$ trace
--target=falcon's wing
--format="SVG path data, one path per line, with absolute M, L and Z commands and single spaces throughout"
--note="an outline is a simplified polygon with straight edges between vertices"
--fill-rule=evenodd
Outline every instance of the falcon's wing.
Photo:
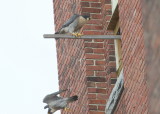
M 54 100 L 60 97 L 57 96 L 57 95 L 67 90 L 68 89 L 64 90 L 61 90 L 51 94 L 45 96 L 45 98 L 43 100 L 44 103 L 49 103 L 49 102 Z
M 80 16 L 81 15 L 75 14 L 69 19 L 69 20 L 65 22 L 66 23 L 62 25 L 62 28 L 69 26 L 76 18 Z

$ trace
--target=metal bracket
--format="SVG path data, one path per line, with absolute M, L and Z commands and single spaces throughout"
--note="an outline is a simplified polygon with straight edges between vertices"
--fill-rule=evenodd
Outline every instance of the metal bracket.
M 63 34 L 44 34 L 43 37 L 46 38 L 51 38 L 60 39 L 58 38 L 63 39 L 121 39 L 121 35 L 83 35 L 80 37 L 76 37 L 71 35 Z

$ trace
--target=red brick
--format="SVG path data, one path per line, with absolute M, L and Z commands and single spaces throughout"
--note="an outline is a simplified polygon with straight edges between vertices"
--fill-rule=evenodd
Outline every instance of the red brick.
M 96 98 L 96 94 L 88 94 L 88 99 L 95 99 Z
M 91 17 L 91 19 L 102 19 L 102 15 L 100 14 L 92 14 Z
M 92 110 L 97 110 L 97 106 L 95 105 L 89 105 L 89 109 Z
M 94 24 L 101 25 L 102 24 L 102 20 L 100 19 L 92 19 L 88 22 L 86 23 L 90 24 Z
M 94 76 L 94 71 L 86 71 L 86 76 Z
M 101 83 L 103 82 L 100 83 L 96 83 L 96 87 L 102 88 L 106 88 L 107 87 L 107 83 L 103 83 L 105 82 Z
M 106 94 L 106 89 L 94 88 L 88 88 L 88 92 L 91 93 L 101 93 Z
M 102 30 L 104 28 L 100 25 L 86 25 L 82 28 L 85 30 Z
M 89 2 L 81 2 L 81 6 L 84 7 L 89 7 Z
M 96 63 L 94 64 L 99 65 L 105 65 L 107 63 L 104 61 L 96 61 Z
M 93 71 L 104 71 L 104 66 L 86 66 L 86 70 Z
M 93 8 L 82 8 L 82 12 L 95 13 L 100 13 L 101 11 L 101 9 Z
M 89 111 L 89 114 L 105 114 L 105 112 L 99 111 Z
M 93 53 L 104 54 L 105 53 L 105 49 L 93 49 Z
M 99 2 L 99 0 L 82 0 L 80 1 L 84 1 L 95 2 Z
M 89 48 L 85 48 L 85 52 L 88 53 L 93 53 L 93 49 Z
M 106 72 L 102 71 L 96 71 L 96 76 L 106 76 L 107 75 Z
M 101 3 L 91 3 L 91 7 L 101 7 Z
M 112 72 L 112 74 L 111 72 L 109 76 L 112 78 L 117 78 L 117 74 L 114 72 Z
M 108 45 L 108 49 L 110 50 L 114 50 L 115 49 L 114 45 Z
M 91 54 L 84 54 L 86 55 L 86 59 L 104 59 L 104 55 Z
M 105 106 L 98 106 L 98 110 L 103 111 L 105 110 Z
M 89 31 L 85 30 L 84 32 L 83 30 L 83 34 L 88 35 L 102 35 L 104 33 L 101 31 Z
M 111 4 L 111 0 L 105 0 L 105 4 Z
M 110 20 L 111 18 L 111 16 L 106 16 L 106 18 L 105 16 L 106 20 Z
M 108 51 L 109 55 L 115 55 L 115 51 L 113 50 L 109 51 L 111 50 Z
M 114 62 L 110 62 L 109 61 L 108 66 L 116 66 L 116 62 L 112 61 Z
M 94 63 L 94 61 L 92 60 L 86 60 L 86 65 L 93 65 Z
M 107 99 L 108 98 L 107 95 L 102 94 L 98 93 L 97 95 L 97 99 Z
M 85 42 L 92 42 L 92 39 L 84 39 Z
M 105 13 L 107 15 L 112 15 L 112 10 L 111 9 L 107 9 Z M 109 22 L 108 21 L 108 23 L 109 23 Z
M 89 104 L 106 104 L 106 100 L 89 100 Z
M 85 43 L 85 47 L 100 48 L 103 48 L 103 45 L 105 44 L 101 43 Z
M 95 42 L 104 42 L 104 39 L 94 39 Z
M 108 44 L 114 44 L 114 40 L 109 39 L 108 42 Z
M 95 82 L 87 82 L 87 87 L 95 87 Z
M 105 7 L 105 9 L 111 9 L 113 7 L 109 4 L 106 4 Z

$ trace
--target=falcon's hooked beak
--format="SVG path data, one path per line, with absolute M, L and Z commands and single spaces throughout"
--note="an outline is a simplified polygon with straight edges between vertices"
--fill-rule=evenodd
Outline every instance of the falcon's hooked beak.
M 88 17 L 87 20 L 90 20 L 92 18 Z

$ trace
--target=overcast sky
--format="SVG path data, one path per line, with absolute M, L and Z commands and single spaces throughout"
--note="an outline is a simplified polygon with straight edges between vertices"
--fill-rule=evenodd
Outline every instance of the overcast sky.
M 46 105 L 42 101 L 43 97 L 47 94 L 51 93 L 58 90 L 58 82 L 56 56 L 56 52 L 55 43 L 54 39 L 45 39 L 42 37 L 44 33 L 54 33 L 53 9 L 53 5 L 52 0 L 0 0 L 0 114 L 46 114 L 47 110 L 42 109 Z M 59 114 L 59 112 L 55 113 Z

